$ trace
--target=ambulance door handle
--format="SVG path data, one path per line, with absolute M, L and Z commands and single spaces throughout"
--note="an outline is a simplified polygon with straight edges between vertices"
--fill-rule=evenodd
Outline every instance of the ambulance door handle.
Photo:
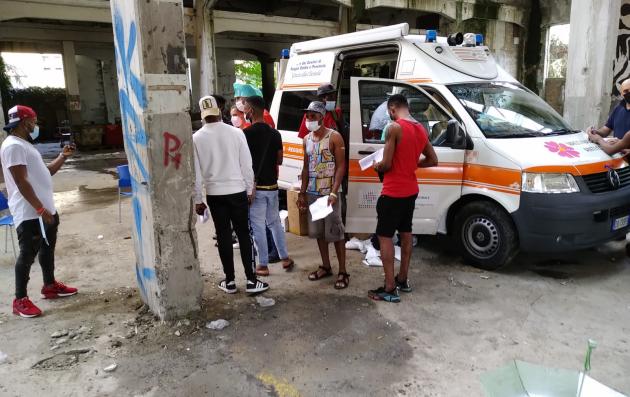
M 358 154 L 363 155 L 369 155 L 374 153 L 376 151 L 372 150 L 361 150 L 363 151 L 358 151 Z

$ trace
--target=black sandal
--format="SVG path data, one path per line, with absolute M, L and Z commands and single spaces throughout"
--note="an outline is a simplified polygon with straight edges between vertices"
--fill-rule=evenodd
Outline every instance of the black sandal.
M 335 282 L 334 288 L 339 290 L 347 288 L 349 285 L 349 279 L 350 275 L 349 274 L 344 272 L 341 272 L 337 275 L 343 277 Z
M 330 267 L 327 268 L 323 266 L 319 266 L 317 270 L 309 274 L 308 279 L 311 281 L 315 281 L 332 276 L 333 275 L 332 270 Z M 323 272 L 326 272 L 321 275 L 319 273 L 320 269 L 325 271 Z

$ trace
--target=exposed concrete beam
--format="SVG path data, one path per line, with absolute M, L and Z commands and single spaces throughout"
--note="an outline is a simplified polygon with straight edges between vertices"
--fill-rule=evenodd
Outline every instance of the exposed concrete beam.
M 461 3 L 462 11 L 462 20 L 472 19 L 478 17 L 475 13 L 475 8 L 477 4 L 477 0 L 378 0 L 365 0 L 365 10 L 382 7 L 401 9 L 409 9 L 419 11 L 439 14 L 452 20 L 456 20 L 458 3 Z M 496 7 L 496 20 L 513 23 L 525 27 L 527 15 L 523 7 L 496 3 L 485 3 L 481 4 L 490 7 Z
M 104 43 L 113 43 L 113 34 L 111 30 L 99 29 L 97 30 L 86 27 L 53 26 L 48 24 L 7 23 L 0 24 L 0 41 L 74 41 Z
M 379 7 L 384 7 L 402 9 L 408 9 L 439 14 L 447 17 L 452 20 L 456 20 L 457 8 L 457 2 L 452 0 L 365 0 L 365 8 L 366 10 Z
M 526 28 L 527 16 L 528 9 L 511 5 L 491 3 L 491 7 L 497 7 L 496 18 L 491 18 L 499 21 L 513 23 L 525 28 Z M 465 20 L 475 18 L 479 18 L 479 16 L 475 14 L 475 7 L 476 1 L 469 1 L 471 0 L 462 2 L 462 20 Z M 489 19 L 487 18 L 481 17 L 481 19 Z
M 214 34 L 229 31 L 255 33 L 280 34 L 297 36 L 320 37 L 326 37 L 338 34 L 339 24 L 335 22 L 295 18 L 272 16 L 267 16 L 258 14 L 241 13 L 213 10 L 214 28 Z
M 64 20 L 111 23 L 111 14 L 109 8 L 109 2 L 100 0 L 78 0 L 74 1 L 68 0 L 0 0 L 0 20 L 7 20 L 25 18 Z

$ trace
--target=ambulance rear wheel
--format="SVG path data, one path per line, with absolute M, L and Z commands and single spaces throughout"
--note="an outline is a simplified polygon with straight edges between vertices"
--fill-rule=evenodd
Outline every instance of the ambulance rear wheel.
M 479 201 L 467 204 L 461 208 L 455 218 L 455 227 L 457 242 L 465 262 L 470 265 L 486 270 L 496 270 L 510 262 L 518 252 L 518 236 L 514 225 L 510 217 L 501 207 L 494 203 L 485 201 Z

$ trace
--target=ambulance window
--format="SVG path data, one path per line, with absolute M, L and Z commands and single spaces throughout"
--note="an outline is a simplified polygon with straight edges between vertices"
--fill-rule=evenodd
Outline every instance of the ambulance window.
M 406 85 L 398 85 L 394 83 L 362 81 L 359 85 L 362 133 L 364 143 L 384 143 L 387 123 L 391 122 L 387 109 L 387 99 L 394 94 L 402 94 L 407 97 L 410 107 L 411 116 L 422 125 L 427 132 L 433 144 L 438 146 L 444 143 L 446 128 L 449 119 L 448 115 L 439 108 L 422 92 Z
M 316 95 L 316 91 L 284 91 L 282 95 L 278 117 L 278 122 L 277 126 L 278 130 L 298 131 L 304 114 L 304 109 L 307 108 L 310 102 L 317 99 Z

